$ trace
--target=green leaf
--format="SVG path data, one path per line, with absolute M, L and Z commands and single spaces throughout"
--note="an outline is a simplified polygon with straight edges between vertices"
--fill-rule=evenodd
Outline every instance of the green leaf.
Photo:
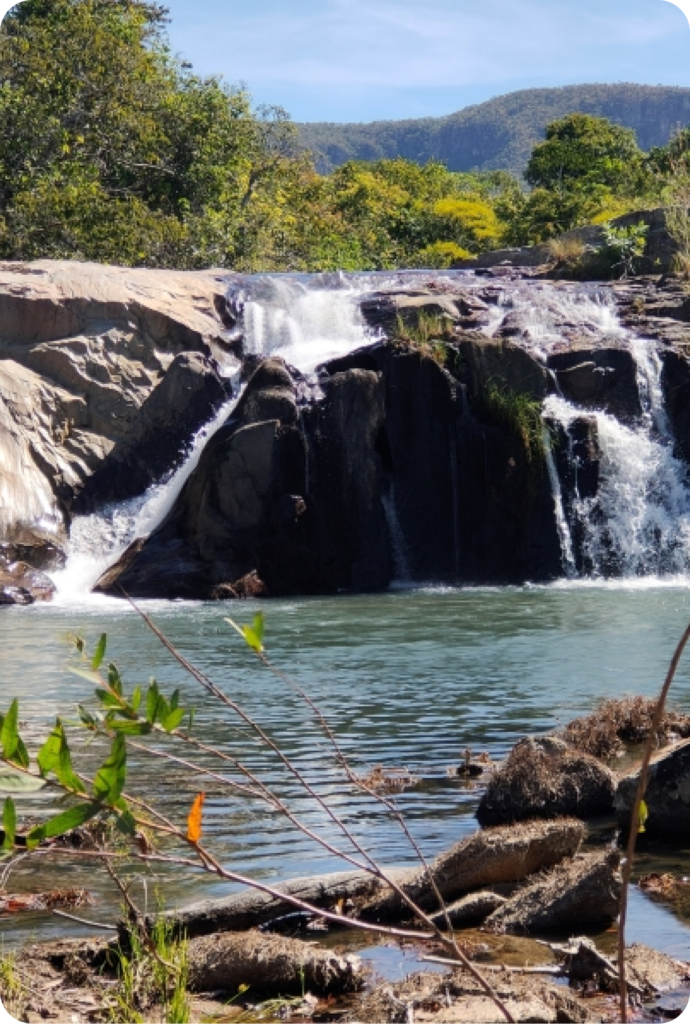
M 109 691 L 101 688 L 95 690 L 95 695 L 102 704 L 107 708 L 122 709 L 122 702 L 120 698 Z
M 45 839 L 63 835 L 68 832 L 80 826 L 101 812 L 103 808 L 102 803 L 82 803 L 60 814 L 41 825 L 34 828 L 27 834 L 27 848 L 31 850 Z
M 108 722 L 108 728 L 125 735 L 142 736 L 150 734 L 153 727 L 148 721 L 134 721 L 133 720 L 113 720 Z
M 126 778 L 126 742 L 123 735 L 118 734 L 113 741 L 110 755 L 99 768 L 94 781 L 94 795 L 97 800 L 113 805 L 119 798 L 123 790 Z
M 126 835 L 133 836 L 136 831 L 136 821 L 130 810 L 124 810 L 118 817 L 116 821 L 116 826 L 118 830 Z
M 113 691 L 119 696 L 122 696 L 122 679 L 116 665 L 111 662 L 108 667 L 108 682 Z
M 30 762 L 28 751 L 23 741 L 18 736 L 16 749 L 13 762 L 22 767 L 27 768 Z
M 186 710 L 182 708 L 178 708 L 177 710 L 171 711 L 167 717 L 161 721 L 161 723 L 166 732 L 170 733 L 179 726 L 186 714 Z
M 180 693 L 179 689 L 176 689 L 172 695 L 170 702 L 170 711 L 175 711 L 179 708 Z
M 245 640 L 249 647 L 257 653 L 262 653 L 264 649 L 263 644 L 264 628 L 265 626 L 264 613 L 260 611 L 254 617 L 251 625 L 238 626 L 232 619 L 226 617 L 226 620 Z
M 96 647 L 91 663 L 91 667 L 93 671 L 97 671 L 100 667 L 103 661 L 105 655 L 107 643 L 107 636 L 104 632 L 101 636 Z
M 16 808 L 14 802 L 11 797 L 7 797 L 4 803 L 3 814 L 3 821 L 4 837 L 2 849 L 6 850 L 10 850 L 14 847 L 14 843 L 16 831 Z
M 97 724 L 96 720 L 90 712 L 81 705 L 78 705 L 78 709 L 81 721 L 86 727 L 92 730 L 97 729 Z
M 131 701 L 131 707 L 134 712 L 137 713 L 141 705 L 142 697 L 142 692 L 141 687 L 137 686 L 133 693 Z
M 55 727 L 39 752 L 37 759 L 40 772 L 45 777 L 52 771 L 63 787 L 79 792 L 85 792 L 84 785 L 73 772 L 69 747 L 61 720 L 57 719 Z
M 146 719 L 152 724 L 155 722 L 159 696 L 159 690 L 155 679 L 152 679 L 147 693 L 146 706 Z
M 171 709 L 167 700 L 163 694 L 159 694 L 156 712 L 156 718 L 162 725 L 171 714 Z
M 9 710 L 5 716 L 0 729 L 0 744 L 2 748 L 4 759 L 11 760 L 14 758 L 19 740 L 18 731 L 18 700 L 15 698 L 12 703 Z

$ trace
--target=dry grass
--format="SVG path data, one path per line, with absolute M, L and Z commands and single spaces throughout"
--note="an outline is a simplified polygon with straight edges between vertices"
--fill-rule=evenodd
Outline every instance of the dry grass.
M 644 742 L 649 735 L 657 699 L 640 696 L 606 700 L 590 714 L 570 722 L 562 731 L 561 735 L 571 746 L 603 760 L 610 760 L 624 753 L 626 745 L 635 745 Z M 683 738 L 690 736 L 690 717 L 677 710 L 667 709 L 664 714 L 654 742 L 659 746 L 663 745 L 675 736 Z
M 577 265 L 582 261 L 586 247 L 582 239 L 576 236 L 574 237 L 562 236 L 548 240 L 547 245 L 550 258 L 556 263 L 572 267 Z
M 492 777 L 478 808 L 477 817 L 482 826 L 525 820 L 534 817 L 551 818 L 566 814 L 575 814 L 581 817 L 606 812 L 613 799 L 614 786 L 611 772 L 596 759 L 557 738 L 548 736 L 535 739 L 525 738 L 515 745 L 504 762 Z

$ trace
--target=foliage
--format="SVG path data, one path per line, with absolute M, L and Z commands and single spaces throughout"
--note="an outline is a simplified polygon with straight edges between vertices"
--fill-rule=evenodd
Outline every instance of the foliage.
M 454 338 L 454 324 L 448 317 L 431 315 L 421 309 L 414 323 L 408 323 L 399 313 L 396 318 L 395 331 L 395 338 L 419 352 L 423 357 L 432 359 L 443 367 L 447 364 L 449 357 L 449 351 L 447 343 Z
M 193 716 L 179 707 L 179 693 L 166 699 L 154 681 L 127 694 L 119 672 L 112 662 L 105 664 L 106 636 L 102 636 L 90 658 L 81 639 L 74 641 L 82 659 L 75 671 L 95 686 L 96 711 L 79 707 L 80 727 L 94 738 L 106 741 L 112 750 L 93 777 L 84 779 L 73 770 L 66 734 L 60 721 L 33 759 L 18 735 L 18 703 L 14 700 L 0 722 L 0 760 L 32 777 L 45 778 L 80 808 L 113 818 L 129 848 L 129 855 L 144 864 L 166 864 L 185 869 L 193 866 L 218 878 L 250 887 L 331 921 L 403 938 L 430 935 L 473 976 L 509 1021 L 514 1019 L 479 969 L 472 964 L 456 940 L 446 915 L 448 934 L 372 856 L 312 780 L 308 780 L 259 724 L 219 687 L 182 656 L 146 615 L 141 615 L 162 643 L 208 695 L 242 722 L 242 748 L 248 734 L 271 751 L 283 768 L 301 787 L 305 801 L 311 802 L 326 826 L 335 827 L 339 840 L 320 833 L 320 827 L 284 799 L 234 755 L 231 737 L 239 731 L 229 729 L 229 742 L 220 749 L 195 738 L 192 731 Z M 343 861 L 388 886 L 426 929 L 427 933 L 360 921 L 342 908 L 324 909 L 259 879 L 251 879 L 222 864 L 202 841 L 203 800 L 195 799 L 188 821 L 176 823 L 169 811 L 151 806 L 148 793 L 133 795 L 127 775 L 127 748 L 131 745 L 141 754 L 160 762 L 180 762 L 195 779 L 213 778 L 215 788 L 224 787 L 277 812 L 285 823 Z M 308 696 L 269 662 L 263 649 L 264 619 L 259 613 L 249 627 L 230 623 L 242 636 L 252 653 L 305 702 L 349 783 L 375 801 L 395 821 L 416 854 L 442 910 L 446 909 L 431 869 L 394 802 L 366 785 L 354 772 L 320 710 Z M 110 863 L 119 853 L 109 850 L 110 856 L 101 861 L 124 895 L 131 925 L 130 946 L 136 950 L 139 939 L 154 959 L 171 969 L 170 963 L 155 946 L 167 941 L 167 931 L 154 942 L 142 917 Z M 141 957 L 123 950 L 120 963 L 128 1005 L 137 1013 Z M 58 835 L 57 822 L 61 818 L 60 834 L 74 827 L 66 811 L 23 834 L 28 852 L 36 848 L 32 836 Z M 185 1020 L 186 1011 L 172 991 L 168 997 L 168 1021 Z M 218 760 L 220 772 L 194 761 L 198 754 Z M 5 802 L 5 823 L 16 824 L 13 806 Z M 183 761 L 167 749 L 168 744 L 183 746 Z M 182 980 L 183 969 L 172 969 Z M 139 742 L 153 736 L 154 743 Z M 164 839 L 164 848 L 154 844 Z
M 608 271 L 611 276 L 626 277 L 634 275 L 640 258 L 644 255 L 648 230 L 648 225 L 643 223 L 619 227 L 604 225 L 604 242 L 595 250 L 594 257 L 604 271 Z
M 673 262 L 673 269 L 686 279 L 690 279 L 690 216 L 687 205 L 677 206 L 672 207 L 666 211 L 666 227 L 676 247 Z
M 565 194 L 577 190 L 588 191 L 595 187 L 605 187 L 615 192 L 636 188 L 642 171 L 643 155 L 637 144 L 634 131 L 614 124 L 606 118 L 599 118 L 580 113 L 575 113 L 547 125 L 545 141 L 538 144 L 533 150 L 525 172 L 525 179 L 531 186 Z
M 24 1004 L 28 994 L 25 985 L 18 972 L 14 954 L 5 952 L 0 948 L 0 1002 L 8 1014 L 20 1020 L 24 1013 Z
M 506 428 L 520 439 L 528 462 L 537 465 L 542 465 L 544 457 L 544 430 L 541 412 L 541 402 L 525 392 L 517 392 L 510 388 L 504 380 L 492 379 L 487 383 L 481 400 L 481 404 L 485 414 L 498 424 Z
M 188 945 L 186 939 L 176 937 L 171 922 L 159 915 L 155 920 L 145 942 L 137 928 L 129 927 L 114 952 L 119 985 L 110 1010 L 110 1021 L 126 1021 L 130 1024 L 143 1024 L 151 1020 L 151 1009 L 156 1006 L 158 1019 L 167 1024 L 190 1024 L 191 1012 L 187 991 L 188 971 Z

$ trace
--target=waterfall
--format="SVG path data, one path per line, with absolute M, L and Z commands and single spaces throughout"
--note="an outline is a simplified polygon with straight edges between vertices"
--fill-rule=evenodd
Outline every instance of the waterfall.
M 583 496 L 578 493 L 577 448 L 556 458 L 545 427 L 544 450 L 565 577 L 572 578 L 580 571 L 595 577 L 676 574 L 690 572 L 690 490 L 686 466 L 676 456 L 661 383 L 662 363 L 655 344 L 633 336 L 619 322 L 611 293 L 601 286 L 494 280 L 451 272 L 434 274 L 432 288 L 451 294 L 460 280 L 463 290 L 477 292 L 483 318 L 476 328 L 489 337 L 508 339 L 546 365 L 552 355 L 579 343 L 596 348 L 607 342 L 628 349 L 634 356 L 642 415 L 636 423 L 621 423 L 606 411 L 579 408 L 557 393 L 545 400 L 543 416 L 567 430 L 584 415 L 594 418 L 598 456 L 598 486 Z M 378 337 L 364 322 L 361 309 L 362 296 L 429 288 L 430 272 L 374 274 L 262 275 L 234 278 L 228 301 L 237 319 L 233 334 L 249 363 L 274 354 L 309 378 L 320 365 L 372 343 Z M 148 536 L 167 516 L 209 441 L 229 417 L 240 395 L 239 380 L 234 395 L 190 441 L 182 465 L 140 496 L 73 521 L 67 565 L 55 578 L 61 597 L 83 596 L 135 538 Z M 400 527 L 392 484 L 382 500 L 390 534 L 396 578 L 404 583 L 411 580 L 410 559 Z M 460 468 L 453 450 L 449 469 L 453 503 L 454 551 L 447 554 L 459 574 Z M 559 469 L 569 457 L 573 476 L 560 480 Z
M 570 527 L 565 514 L 561 484 L 552 449 L 552 436 L 547 426 L 544 424 L 542 436 L 545 460 L 553 497 L 557 529 L 561 548 L 562 567 L 567 578 L 575 577 L 577 571 Z
M 207 443 L 227 420 L 238 400 L 235 396 L 222 405 L 214 417 L 198 431 L 189 444 L 184 462 L 173 473 L 149 487 L 142 495 L 104 507 L 94 514 L 75 518 L 71 527 L 67 561 L 63 570 L 52 574 L 59 597 L 67 599 L 81 597 L 89 592 L 103 573 L 120 557 L 135 538 L 147 536 L 162 522 L 171 510 L 185 483 L 197 465 Z
M 408 554 L 404 536 L 399 520 L 392 487 L 382 495 L 382 502 L 391 541 L 394 568 L 395 572 L 395 582 L 402 584 L 409 584 L 412 580 Z
M 361 314 L 358 299 L 368 285 L 366 280 L 347 279 L 340 275 L 321 275 L 311 278 L 260 275 L 240 282 L 236 289 L 241 296 L 235 303 L 243 307 L 245 355 L 262 356 L 277 355 L 307 375 L 321 363 L 345 354 L 372 341 Z M 59 597 L 66 600 L 83 598 L 107 569 L 112 566 L 135 539 L 148 536 L 160 525 L 171 510 L 185 483 L 197 466 L 203 450 L 214 435 L 227 421 L 240 398 L 241 391 L 222 406 L 214 416 L 190 441 L 184 460 L 177 470 L 150 486 L 145 493 L 123 502 L 104 507 L 92 515 L 75 518 L 72 524 L 65 568 L 53 574 Z
M 675 457 L 669 439 L 656 437 L 655 422 L 651 415 L 637 427 L 627 426 L 605 412 L 595 412 L 599 454 L 599 484 L 596 496 L 583 499 L 576 493 L 573 497 L 571 514 L 580 529 L 582 562 L 593 576 L 610 576 L 677 575 L 690 570 L 690 492 L 685 465 Z M 545 413 L 566 429 L 584 412 L 558 396 L 550 396 L 545 403 Z
M 318 275 L 310 278 L 260 275 L 244 287 L 249 290 L 244 302 L 245 355 L 257 356 L 280 355 L 287 363 L 308 374 L 321 363 L 340 357 L 373 341 L 360 312 L 359 299 L 369 284 L 356 276 L 347 279 L 344 275 Z

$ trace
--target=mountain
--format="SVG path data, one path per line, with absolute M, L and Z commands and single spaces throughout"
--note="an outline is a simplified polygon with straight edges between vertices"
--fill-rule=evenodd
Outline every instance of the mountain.
M 605 117 L 636 130 L 639 145 L 644 149 L 667 143 L 673 131 L 690 123 L 690 88 L 617 83 L 576 85 L 557 88 L 539 88 L 516 91 L 464 109 L 444 117 L 361 123 L 311 123 L 298 125 L 303 146 L 313 152 L 319 170 L 324 174 L 350 159 L 374 160 L 399 156 L 422 163 L 434 158 L 456 171 L 503 169 L 522 174 L 534 144 L 543 139 L 545 126 L 551 121 L 573 112 L 582 112 Z

